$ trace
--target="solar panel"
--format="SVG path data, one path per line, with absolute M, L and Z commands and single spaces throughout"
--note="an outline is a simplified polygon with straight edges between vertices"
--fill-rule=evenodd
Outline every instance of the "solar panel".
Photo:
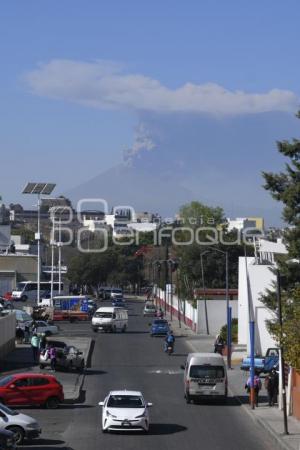
M 37 183 L 29 182 L 25 187 L 22 192 L 24 194 L 39 194 L 50 195 L 55 187 L 57 185 L 53 183 Z
M 30 183 L 32 182 L 28 183 L 27 184 L 23 190 L 22 193 L 25 194 L 31 194 L 34 187 L 35 187 L 36 183 Z
M 51 183 L 47 183 L 44 188 L 42 192 L 41 193 L 45 195 L 50 195 L 54 189 L 56 185 L 57 184 Z

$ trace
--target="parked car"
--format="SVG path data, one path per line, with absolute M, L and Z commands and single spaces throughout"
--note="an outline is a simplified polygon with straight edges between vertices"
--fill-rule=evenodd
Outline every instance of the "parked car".
M 31 327 L 33 320 L 31 316 L 29 314 L 22 310 L 18 309 L 15 310 L 17 326 L 21 327 L 23 329 L 27 326 Z
M 47 375 L 30 372 L 32 373 L 19 373 L 13 374 L 0 378 L 0 403 L 4 403 L 9 406 L 45 406 L 50 409 L 56 409 L 64 400 L 64 396 L 63 387 L 53 375 Z
M 7 430 L 3 430 L 1 431 L 0 432 L 0 450 L 16 450 L 17 448 L 15 439 L 14 434 L 13 432 Z
M 0 403 L 0 431 L 4 430 L 8 430 L 13 432 L 15 436 L 15 440 L 17 445 L 21 445 L 25 439 L 33 439 L 38 437 L 41 433 L 41 428 L 39 424 L 35 419 L 30 416 L 11 409 L 4 405 Z
M 45 334 L 46 336 L 50 336 L 58 333 L 59 330 L 57 326 L 55 325 L 49 324 L 48 322 L 39 320 L 37 321 L 35 321 L 36 326 L 36 330 L 37 334 Z
M 277 369 L 279 364 L 279 349 L 277 348 L 268 348 L 265 356 L 257 355 L 255 355 L 254 361 L 254 365 L 256 372 L 262 373 L 266 373 L 270 372 L 273 368 Z M 246 371 L 250 369 L 251 361 L 251 357 L 247 357 L 243 359 L 241 366 L 241 370 L 245 370 Z
M 16 310 L 14 308 L 14 307 L 12 303 L 8 301 L 3 298 L 0 298 L 0 315 L 3 316 L 11 313 Z
M 163 319 L 155 319 L 151 325 L 150 333 L 151 337 L 156 336 L 163 336 L 167 335 L 170 330 L 170 327 L 168 321 Z
M 147 432 L 149 429 L 149 413 L 148 408 L 152 406 L 152 403 L 146 403 L 141 392 L 137 391 L 130 391 L 123 390 L 119 391 L 111 391 L 107 396 L 103 402 L 99 402 L 99 405 L 103 407 L 102 412 L 102 432 L 113 431 L 143 431 Z
M 152 303 L 146 303 L 143 312 L 143 316 L 150 316 L 155 317 L 157 313 L 157 309 L 155 305 Z
M 85 365 L 84 356 L 83 358 L 83 353 L 73 346 L 66 346 L 62 349 L 57 349 L 56 352 L 57 355 L 56 360 L 56 367 L 61 369 L 70 370 L 75 369 L 81 371 L 84 369 Z M 41 370 L 47 366 L 51 366 L 51 363 L 47 349 L 45 351 L 40 353 L 39 362 Z

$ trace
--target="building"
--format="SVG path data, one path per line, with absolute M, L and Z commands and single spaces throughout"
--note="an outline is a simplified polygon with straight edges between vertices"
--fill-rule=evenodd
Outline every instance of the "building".
M 277 347 L 267 328 L 266 321 L 273 319 L 273 313 L 260 301 L 261 297 L 268 289 L 273 290 L 276 288 L 276 274 L 273 272 L 276 267 L 274 258 L 276 254 L 288 254 L 287 249 L 280 239 L 278 242 L 271 242 L 264 239 L 256 239 L 255 244 L 255 257 L 239 257 L 238 318 L 239 323 L 238 332 L 238 343 L 242 345 L 247 345 L 247 351 L 250 352 L 249 323 L 250 312 L 255 322 L 255 351 L 259 354 L 264 354 L 269 347 Z
M 264 220 L 263 218 L 255 217 L 250 217 L 248 218 L 239 218 L 233 219 L 227 218 L 228 230 L 229 232 L 235 229 L 235 230 L 239 231 L 243 231 L 250 228 L 255 228 L 259 232 L 264 233 Z

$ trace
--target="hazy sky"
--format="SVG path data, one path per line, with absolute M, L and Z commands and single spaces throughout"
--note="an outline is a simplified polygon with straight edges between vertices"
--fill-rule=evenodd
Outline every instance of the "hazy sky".
M 214 0 L 192 1 L 102 1 L 10 0 L 1 4 L 0 25 L 0 112 L 1 184 L 0 193 L 6 203 L 23 200 L 19 193 L 27 180 L 53 181 L 58 184 L 57 193 L 63 192 L 122 162 L 124 150 L 135 156 L 143 148 L 155 151 L 153 139 L 147 132 L 147 117 L 181 115 L 212 118 L 217 122 L 224 119 L 239 120 L 244 117 L 269 113 L 282 113 L 291 119 L 290 126 L 283 130 L 297 130 L 293 116 L 299 105 L 300 91 L 299 87 L 300 67 L 298 60 L 300 5 L 297 0 L 284 2 L 254 0 L 250 2 Z M 278 124 L 276 120 L 267 135 L 275 141 L 283 136 L 276 134 Z M 253 158 L 259 160 L 261 149 L 253 148 Z M 166 133 L 173 134 L 168 120 Z M 230 157 L 232 148 L 223 149 Z M 263 168 L 257 162 L 257 174 Z M 222 191 L 218 202 L 222 206 Z M 245 169 L 241 158 L 240 169 Z M 159 134 L 164 134 L 163 124 Z M 274 156 L 270 153 L 271 163 Z

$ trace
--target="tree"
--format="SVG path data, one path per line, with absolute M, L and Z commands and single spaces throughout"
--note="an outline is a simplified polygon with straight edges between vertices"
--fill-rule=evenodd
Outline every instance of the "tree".
M 264 188 L 270 192 L 273 198 L 284 204 L 282 217 L 289 227 L 284 231 L 284 239 L 288 249 L 288 255 L 277 259 L 278 268 L 283 279 L 282 288 L 283 341 L 282 342 L 286 358 L 289 363 L 296 368 L 300 368 L 300 334 L 299 330 L 300 308 L 300 266 L 299 262 L 300 248 L 300 142 L 297 138 L 290 141 L 285 140 L 277 143 L 278 150 L 288 161 L 285 166 L 285 170 L 279 173 L 263 172 L 263 176 L 265 181 Z M 276 313 L 276 295 L 274 291 L 269 291 L 262 298 L 263 303 Z M 278 324 L 278 319 L 276 316 L 275 320 L 269 321 L 268 326 L 270 331 L 279 343 L 280 338 L 280 330 Z M 300 118 L 299 112 L 296 117 Z

